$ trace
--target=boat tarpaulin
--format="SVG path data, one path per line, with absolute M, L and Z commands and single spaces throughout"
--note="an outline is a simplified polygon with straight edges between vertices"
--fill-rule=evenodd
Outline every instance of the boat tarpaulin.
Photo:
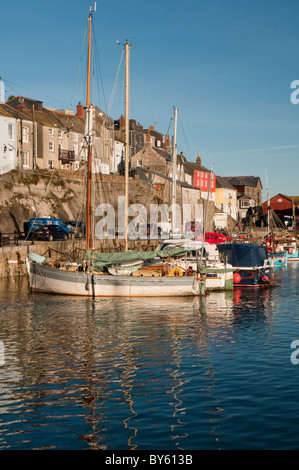
M 218 246 L 219 253 L 220 253 L 223 261 L 230 264 L 234 267 L 259 267 L 264 266 L 264 262 L 268 257 L 266 247 L 261 245 L 249 244 L 245 243 L 241 244 L 237 243 L 230 243 L 226 244 L 222 244 Z
M 84 257 L 87 259 L 93 258 L 94 261 L 105 264 L 116 263 L 139 260 L 150 260 L 158 257 L 160 258 L 164 258 L 176 256 L 183 256 L 187 251 L 183 248 L 174 248 L 170 249 L 151 251 L 144 251 L 112 252 L 108 253 L 86 252 Z
M 30 260 L 35 262 L 39 264 L 43 264 L 46 260 L 47 259 L 43 256 L 36 254 L 32 252 L 29 252 L 27 256 Z

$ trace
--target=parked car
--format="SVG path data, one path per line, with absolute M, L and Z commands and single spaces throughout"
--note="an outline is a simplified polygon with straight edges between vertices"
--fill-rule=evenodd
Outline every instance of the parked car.
M 67 240 L 68 236 L 66 232 L 60 226 L 56 225 L 41 225 L 43 226 L 39 226 L 32 231 L 31 232 L 31 236 L 34 240 L 38 240 L 39 239 L 48 241 L 59 240 Z
M 74 233 L 75 236 L 81 238 L 86 234 L 86 226 L 85 222 L 75 221 L 66 221 L 66 225 L 71 233 Z
M 69 230 L 66 224 L 62 219 L 45 217 L 40 217 L 36 218 L 30 218 L 28 228 L 29 232 L 30 232 L 36 229 L 37 227 L 49 225 L 56 225 L 63 229 L 64 231 L 67 235 L 69 234 Z M 26 233 L 25 224 L 24 226 L 24 230 Z

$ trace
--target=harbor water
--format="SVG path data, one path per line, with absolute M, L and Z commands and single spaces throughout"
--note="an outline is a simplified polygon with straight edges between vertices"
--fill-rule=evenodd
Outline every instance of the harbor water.
M 299 262 L 275 269 L 275 276 L 281 280 L 277 287 L 270 289 L 247 289 L 224 293 L 212 293 L 205 297 L 188 299 L 90 299 L 29 293 L 26 278 L 3 280 L 0 284 L 0 450 L 129 450 L 167 450 L 171 451 L 249 449 L 274 449 L 293 450 L 299 448 L 299 402 L 298 398 L 299 376 L 299 320 L 298 297 Z

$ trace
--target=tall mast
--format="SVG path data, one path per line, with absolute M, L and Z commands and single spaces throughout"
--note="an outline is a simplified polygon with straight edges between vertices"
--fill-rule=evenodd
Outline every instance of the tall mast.
M 203 227 L 202 242 L 202 246 L 200 258 L 200 267 L 202 263 L 204 248 L 205 238 L 207 219 L 209 207 L 209 201 L 210 195 L 211 183 L 213 175 L 213 165 L 212 163 L 209 178 L 209 183 L 207 199 L 205 215 L 204 223 Z
M 128 251 L 128 216 L 129 194 L 129 51 L 130 45 L 127 40 L 124 46 L 125 50 L 125 251 Z
M 176 205 L 175 207 L 176 201 L 176 179 L 177 157 L 177 147 L 176 143 L 177 123 L 177 114 L 178 108 L 174 108 L 174 126 L 173 147 L 173 155 L 172 182 L 172 234 L 174 236 L 175 232 L 176 222 Z
M 96 9 L 96 2 L 95 7 L 93 11 L 90 7 L 90 11 L 88 20 L 89 30 L 88 52 L 87 75 L 86 107 L 87 133 L 88 144 L 87 167 L 87 175 L 86 198 L 86 246 L 87 252 L 90 248 L 91 234 L 91 184 L 92 162 L 92 115 L 90 107 L 90 80 L 91 58 L 91 43 L 92 21 L 92 14 Z

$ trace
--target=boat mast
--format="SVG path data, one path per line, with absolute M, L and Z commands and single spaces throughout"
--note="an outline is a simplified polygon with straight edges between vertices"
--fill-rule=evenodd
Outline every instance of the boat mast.
M 90 107 L 90 80 L 91 58 L 91 43 L 92 21 L 92 13 L 96 11 L 96 3 L 93 11 L 90 6 L 90 11 L 88 20 L 89 30 L 88 52 L 87 75 L 86 107 L 87 131 L 88 146 L 87 165 L 87 175 L 86 198 L 86 246 L 87 252 L 90 248 L 91 232 L 91 184 L 92 162 L 92 115 Z
M 205 215 L 203 230 L 202 246 L 199 264 L 201 267 L 202 263 L 204 248 L 205 238 L 206 229 L 207 219 L 209 204 L 210 192 L 212 176 L 213 176 L 213 165 L 212 163 L 211 167 L 209 179 L 209 184 L 208 191 L 206 208 Z
M 124 46 L 125 50 L 125 251 L 128 251 L 128 217 L 129 195 L 129 51 L 130 45 L 127 39 Z
M 174 108 L 174 126 L 173 147 L 173 156 L 172 161 L 173 159 L 172 174 L 172 235 L 174 238 L 176 223 L 176 178 L 177 156 L 176 136 L 177 132 L 177 114 L 178 108 Z

